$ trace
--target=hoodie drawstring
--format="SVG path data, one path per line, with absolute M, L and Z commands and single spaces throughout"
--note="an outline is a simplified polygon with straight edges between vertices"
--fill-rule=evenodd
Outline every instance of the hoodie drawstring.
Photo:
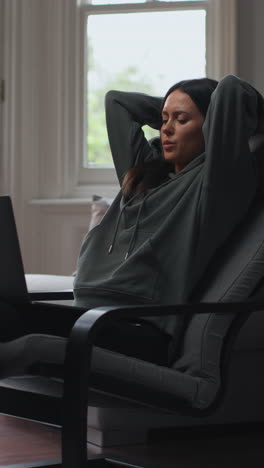
M 133 233 L 132 233 L 130 241 L 127 252 L 125 256 L 125 261 L 128 258 L 133 247 L 133 245 L 136 235 L 138 228 L 140 217 L 144 204 L 146 198 L 144 198 L 139 208 L 137 216 L 135 225 L 134 226 Z
M 111 244 L 108 250 L 109 255 L 113 250 L 115 243 L 118 231 L 118 230 L 122 215 L 125 209 L 129 204 L 130 203 L 136 198 L 137 194 L 135 195 L 125 203 L 121 209 L 117 219 L 113 236 Z
M 138 210 L 136 221 L 134 227 L 129 244 L 127 252 L 125 256 L 125 260 L 128 258 L 133 248 L 134 241 L 137 233 L 140 220 L 140 216 L 142 212 L 143 207 L 147 199 L 157 191 L 159 190 L 161 186 L 164 186 L 171 182 L 171 180 L 165 182 L 150 192 L 146 194 L 142 201 Z M 138 195 L 139 194 L 136 194 L 128 200 L 123 206 L 121 209 L 117 219 L 113 236 L 112 242 L 108 250 L 109 255 L 113 251 L 117 236 L 118 230 L 122 215 L 125 209 Z

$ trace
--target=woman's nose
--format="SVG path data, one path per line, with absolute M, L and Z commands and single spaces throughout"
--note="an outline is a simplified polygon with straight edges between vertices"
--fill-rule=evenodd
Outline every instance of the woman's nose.
M 164 131 L 165 135 L 169 135 L 170 133 L 170 135 L 174 132 L 174 128 L 172 124 L 168 121 L 163 127 L 163 133 Z

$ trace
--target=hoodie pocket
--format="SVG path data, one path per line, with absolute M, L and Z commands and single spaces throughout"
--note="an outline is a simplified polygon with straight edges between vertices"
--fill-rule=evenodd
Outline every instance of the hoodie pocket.
M 116 293 L 136 298 L 138 302 L 157 301 L 160 295 L 158 285 L 160 269 L 152 248 L 150 237 L 151 233 L 138 231 L 136 244 L 133 249 L 130 256 L 126 259 L 125 258 L 131 235 L 131 231 L 123 231 L 119 236 L 113 250 L 109 255 L 109 247 L 111 240 L 105 235 L 103 226 L 99 225 L 93 231 L 89 233 L 82 247 L 78 265 L 77 275 L 75 283 L 75 289 L 86 289 L 87 293 L 92 292 L 97 294 L 101 292 L 102 294 L 113 293 L 113 298 Z

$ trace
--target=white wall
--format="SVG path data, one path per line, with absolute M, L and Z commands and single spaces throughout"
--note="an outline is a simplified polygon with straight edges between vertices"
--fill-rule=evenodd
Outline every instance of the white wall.
M 75 0 L 5 0 L 1 14 L 4 19 L 5 35 L 3 57 L 4 76 L 6 84 L 6 99 L 2 106 L 3 114 L 3 150 L 0 163 L 0 191 L 11 195 L 13 201 L 26 272 L 69 274 L 75 269 L 77 257 L 82 237 L 87 230 L 90 208 L 89 201 L 68 200 L 71 186 L 76 178 L 75 155 L 78 150 L 78 143 L 75 131 L 78 126 L 79 118 L 75 95 L 78 89 L 78 78 L 75 71 Z M 42 199 L 47 199 L 45 204 Z

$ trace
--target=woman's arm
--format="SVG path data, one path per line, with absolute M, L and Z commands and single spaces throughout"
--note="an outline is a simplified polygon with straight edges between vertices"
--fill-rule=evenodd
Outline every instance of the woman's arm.
M 158 157 L 158 152 L 150 144 L 145 137 L 141 127 L 148 124 L 151 128 L 159 129 L 161 125 L 161 113 L 160 109 L 161 103 L 161 98 L 149 96 L 145 94 L 129 92 L 109 91 L 106 95 L 105 101 L 106 113 L 106 121 L 109 141 L 116 170 L 120 183 L 124 174 L 132 167 L 144 161 Z
M 212 96 L 204 126 L 205 148 L 205 162 L 201 204 L 201 222 L 211 226 L 211 231 L 216 237 L 220 225 L 223 235 L 224 225 L 230 232 L 230 227 L 236 225 L 245 214 L 256 193 L 257 185 L 257 174 L 254 156 L 250 153 L 248 141 L 260 126 L 260 115 L 263 111 L 263 100 L 259 93 L 249 84 L 234 76 L 226 76 L 219 84 Z

